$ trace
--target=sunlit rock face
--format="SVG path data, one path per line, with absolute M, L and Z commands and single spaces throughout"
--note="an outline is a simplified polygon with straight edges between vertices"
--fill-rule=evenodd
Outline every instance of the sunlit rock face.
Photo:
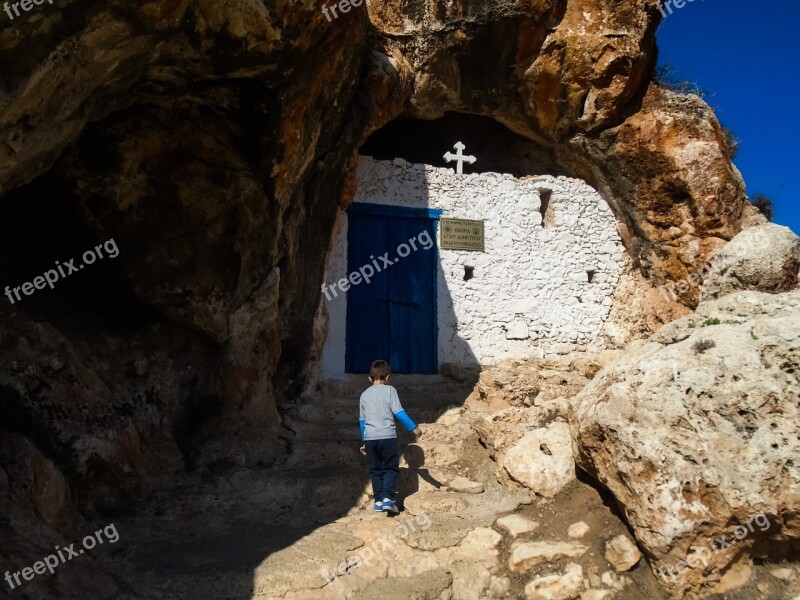
M 613 493 L 664 587 L 677 596 L 708 593 L 728 569 L 741 560 L 794 557 L 800 544 L 800 474 L 794 462 L 800 449 L 800 381 L 796 373 L 800 363 L 800 289 L 781 294 L 741 291 L 702 303 L 695 314 L 670 323 L 648 340 L 633 343 L 573 399 L 572 431 L 577 463 Z
M 583 179 L 597 189 L 615 213 L 626 248 L 643 274 L 659 282 L 683 279 L 738 230 L 747 211 L 742 184 L 711 109 L 697 97 L 679 97 L 652 84 L 658 12 L 654 2 L 559 1 L 375 2 L 328 21 L 317 3 L 197 0 L 138 2 L 119 0 L 89 6 L 65 0 L 4 25 L 0 35 L 0 124 L 0 207 L 5 238 L 0 266 L 7 282 L 29 281 L 57 260 L 113 237 L 121 251 L 115 261 L 74 281 L 13 306 L 1 302 L 3 398 L 14 418 L 6 428 L 48 452 L 47 473 L 58 469 L 83 498 L 110 502 L 121 487 L 143 493 L 189 464 L 270 464 L 282 455 L 279 399 L 298 389 L 304 364 L 321 348 L 312 325 L 337 208 L 352 199 L 358 148 L 371 134 L 399 115 L 429 119 L 451 110 L 489 116 L 532 142 L 545 168 Z M 42 403 L 58 407 L 59 430 Z M 688 305 L 696 301 L 695 289 L 681 298 Z M 86 419 L 89 409 L 103 418 Z

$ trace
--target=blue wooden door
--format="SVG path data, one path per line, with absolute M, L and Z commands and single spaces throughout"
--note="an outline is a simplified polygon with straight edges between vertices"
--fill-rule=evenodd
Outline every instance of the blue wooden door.
M 436 291 L 438 257 L 435 228 L 438 211 L 363 204 L 352 204 L 348 216 L 348 273 L 361 271 L 369 275 L 369 266 L 374 272 L 369 283 L 362 281 L 347 291 L 346 370 L 351 373 L 367 373 L 373 359 L 388 360 L 394 373 L 438 374 L 437 340 L 438 336 Z

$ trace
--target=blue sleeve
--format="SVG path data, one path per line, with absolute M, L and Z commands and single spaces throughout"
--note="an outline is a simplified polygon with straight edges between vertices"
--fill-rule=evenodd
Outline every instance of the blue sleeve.
M 365 431 L 366 417 L 364 408 L 363 397 L 359 401 L 359 423 L 361 435 L 361 440 L 363 441 L 365 437 Z
M 413 421 L 407 414 L 405 410 L 402 410 L 394 414 L 395 418 L 409 431 L 413 431 L 417 426 Z

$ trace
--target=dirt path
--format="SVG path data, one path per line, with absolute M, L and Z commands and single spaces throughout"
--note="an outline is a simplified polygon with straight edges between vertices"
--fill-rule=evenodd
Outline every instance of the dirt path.
M 396 516 L 373 512 L 366 463 L 358 452 L 356 395 L 335 387 L 305 399 L 291 410 L 290 427 L 297 433 L 292 457 L 279 468 L 233 472 L 224 476 L 208 473 L 151 501 L 145 514 L 117 520 L 123 542 L 106 558 L 108 570 L 122 578 L 120 600 L 211 598 L 221 600 L 409 599 L 580 598 L 584 600 L 666 598 L 643 559 L 629 573 L 617 574 L 604 557 L 604 542 L 618 535 L 630 535 L 605 498 L 588 484 L 575 480 L 554 500 L 537 499 L 525 488 L 513 489 L 498 483 L 489 450 L 480 443 L 463 404 L 469 389 L 463 386 L 444 384 L 400 389 L 407 410 L 423 426 L 424 436 L 416 443 L 401 435 L 402 458 L 399 494 L 404 510 Z M 531 541 L 540 554 L 515 565 L 515 549 Z

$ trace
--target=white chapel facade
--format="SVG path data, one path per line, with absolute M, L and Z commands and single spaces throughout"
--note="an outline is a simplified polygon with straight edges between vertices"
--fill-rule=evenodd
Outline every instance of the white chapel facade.
M 450 365 L 471 368 L 511 358 L 552 357 L 574 351 L 594 350 L 602 346 L 601 332 L 612 308 L 612 297 L 627 261 L 614 214 L 599 193 L 582 180 L 547 175 L 523 177 L 489 172 L 461 175 L 455 169 L 408 163 L 404 159 L 378 160 L 362 155 L 358 169 L 356 194 L 350 206 L 340 216 L 326 268 L 323 302 L 328 315 L 320 375 L 331 379 L 368 371 L 370 359 L 389 359 L 395 372 L 433 374 Z M 454 238 L 466 237 L 464 246 L 483 249 L 450 249 Z

